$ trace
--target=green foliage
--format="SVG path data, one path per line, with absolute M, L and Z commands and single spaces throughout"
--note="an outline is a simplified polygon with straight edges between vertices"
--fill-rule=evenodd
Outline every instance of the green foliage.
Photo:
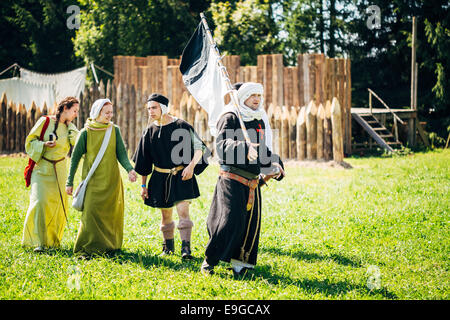
M 274 20 L 271 1 L 251 0 L 246 1 L 224 2 L 212 2 L 210 9 L 213 23 L 216 27 L 214 31 L 214 37 L 222 54 L 241 56 L 241 65 L 256 65 L 257 55 L 264 54 L 276 53 L 280 52 L 280 47 L 281 43 L 278 37 L 279 30 Z
M 22 174 L 27 159 L 0 158 L 0 200 L 2 207 L 0 218 L 0 299 L 228 299 L 439 299 L 446 300 L 450 298 L 449 256 L 450 250 L 448 217 L 450 210 L 450 150 L 437 150 L 403 157 L 346 159 L 354 169 L 295 167 L 286 163 L 287 178 L 280 182 L 269 182 L 269 187 L 262 188 L 263 206 L 258 262 L 254 271 L 244 278 L 234 278 L 223 262 L 216 269 L 216 274 L 205 278 L 199 271 L 208 237 L 206 222 L 219 166 L 212 165 L 198 178 L 201 196 L 191 204 L 190 213 L 194 226 L 192 234 L 193 260 L 188 262 L 181 261 L 179 234 L 175 233 L 176 255 L 168 257 L 158 257 L 161 251 L 160 212 L 141 204 L 139 184 L 126 181 L 126 173 L 121 168 L 125 195 L 124 243 L 122 252 L 112 257 L 98 257 L 91 260 L 76 260 L 72 252 L 80 221 L 80 213 L 70 208 L 68 214 L 69 223 L 64 235 L 61 248 L 44 254 L 36 254 L 20 246 L 23 225 L 28 205 L 29 189 L 25 189 Z M 78 172 L 75 185 L 81 180 Z
M 147 0 L 129 1 L 107 0 L 80 0 L 81 9 L 81 27 L 77 32 L 74 41 L 76 54 L 81 57 L 87 62 L 93 61 L 109 70 L 113 70 L 113 55 L 122 55 L 144 56 L 151 55 L 167 55 L 172 58 L 178 58 L 199 21 L 199 12 L 194 10 L 205 10 L 208 1 L 198 1 L 195 5 L 195 1 L 168 0 Z
M 56 1 L 42 1 L 23 0 L 11 1 L 0 1 L 0 54 L 0 71 L 16 62 L 23 67 L 47 73 L 67 71 L 80 66 L 81 60 L 75 57 L 71 38 L 75 36 L 75 31 L 67 28 L 66 23 L 68 16 L 65 9 L 75 1 L 70 0 Z M 7 73 L 2 77 L 10 77 L 12 73 Z

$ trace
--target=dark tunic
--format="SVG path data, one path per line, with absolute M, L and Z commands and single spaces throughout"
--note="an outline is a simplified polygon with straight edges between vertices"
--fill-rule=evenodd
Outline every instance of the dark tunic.
M 214 193 L 212 202 L 207 220 L 207 226 L 209 237 L 205 253 L 207 262 L 211 265 L 215 265 L 221 260 L 229 263 L 231 258 L 256 265 L 261 223 L 261 197 L 260 184 L 255 190 L 255 201 L 252 209 L 248 211 L 246 207 L 249 195 L 250 188 L 237 181 L 219 176 Z M 246 156 L 249 147 L 245 141 L 237 116 L 233 113 L 226 113 L 220 119 L 217 125 L 218 135 L 216 139 L 216 147 L 221 169 L 244 177 L 248 179 L 257 178 L 260 173 L 269 173 L 272 162 L 278 162 L 283 168 L 283 164 L 278 155 L 272 153 L 265 145 L 264 124 L 263 120 L 254 120 L 245 123 L 251 142 L 260 144 L 256 149 L 259 155 L 257 160 L 250 163 Z
M 189 164 L 193 157 L 194 152 L 191 132 L 196 135 L 193 127 L 183 120 L 177 118 L 177 120 L 161 127 L 154 124 L 153 123 L 147 127 L 142 136 L 132 159 L 135 164 L 135 171 L 142 176 L 152 175 L 148 184 L 148 197 L 144 202 L 146 205 L 157 208 L 168 208 L 173 207 L 176 202 L 184 200 L 197 198 L 200 194 L 195 175 L 189 180 L 183 181 L 181 176 L 182 170 L 172 177 L 170 182 L 168 179 L 170 174 L 160 172 L 153 170 L 153 166 L 165 169 L 170 169 L 182 165 L 185 167 Z M 203 143 L 205 150 L 201 159 L 194 169 L 194 174 L 199 175 L 208 165 L 207 159 L 211 152 Z M 169 196 L 166 202 L 166 195 Z

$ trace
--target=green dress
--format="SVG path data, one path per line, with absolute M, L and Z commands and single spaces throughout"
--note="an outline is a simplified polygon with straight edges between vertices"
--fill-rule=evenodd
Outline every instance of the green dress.
M 101 254 L 116 250 L 121 248 L 123 237 L 124 207 L 124 192 L 118 164 L 118 160 L 127 172 L 134 170 L 128 159 L 119 128 L 114 125 L 108 146 L 102 159 L 87 185 L 80 226 L 74 248 L 74 254 Z M 72 155 L 70 172 L 66 185 L 73 186 L 73 180 L 80 158 L 84 153 L 84 159 L 82 173 L 82 180 L 86 177 L 98 153 L 108 126 L 113 124 L 104 124 L 88 119 L 85 127 L 81 130 Z
M 25 220 L 22 241 L 22 246 L 33 247 L 41 246 L 50 247 L 59 247 L 62 238 L 66 221 L 63 205 L 66 211 L 68 210 L 68 203 L 67 196 L 64 185 L 67 175 L 67 162 L 66 157 L 70 149 L 70 145 L 74 145 L 78 132 L 74 124 L 71 123 L 67 126 L 59 123 L 56 133 L 58 137 L 55 147 L 51 148 L 44 146 L 45 141 L 49 141 L 49 136 L 55 128 L 56 120 L 50 119 L 49 125 L 45 133 L 43 142 L 39 140 L 40 135 L 44 125 L 45 117 L 41 117 L 31 130 L 25 141 L 25 148 L 26 152 L 36 163 L 31 178 L 31 182 L 30 203 Z M 64 159 L 56 164 L 57 181 L 52 163 L 44 159 L 55 160 Z M 57 184 L 59 183 L 60 192 Z

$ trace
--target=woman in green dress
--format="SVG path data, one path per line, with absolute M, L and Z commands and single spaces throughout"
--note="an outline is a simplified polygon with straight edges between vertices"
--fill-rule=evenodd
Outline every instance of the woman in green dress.
M 89 118 L 80 133 L 72 154 L 69 174 L 66 184 L 66 194 L 73 195 L 73 181 L 80 159 L 84 155 L 82 174 L 82 180 L 86 177 L 96 158 L 108 127 L 114 125 L 108 145 L 101 161 L 87 184 L 80 226 L 74 248 L 74 254 L 84 256 L 89 256 L 93 254 L 108 254 L 120 249 L 122 245 L 123 235 L 124 209 L 124 193 L 118 163 L 127 171 L 130 181 L 135 182 L 136 174 L 130 162 L 118 127 L 111 122 L 113 115 L 113 105 L 109 99 L 99 99 L 93 103 Z
M 66 157 L 70 149 L 77 139 L 78 131 L 72 121 L 78 116 L 79 102 L 75 97 L 68 97 L 59 103 L 56 114 L 49 117 L 49 123 L 41 142 L 40 137 L 46 118 L 42 116 L 36 123 L 26 138 L 25 149 L 30 158 L 36 162 L 31 178 L 30 187 L 31 185 L 30 202 L 24 224 L 22 245 L 26 247 L 35 247 L 34 252 L 41 252 L 50 247 L 59 247 L 63 234 L 66 222 L 68 205 L 67 196 L 64 191 L 64 185 L 67 175 Z

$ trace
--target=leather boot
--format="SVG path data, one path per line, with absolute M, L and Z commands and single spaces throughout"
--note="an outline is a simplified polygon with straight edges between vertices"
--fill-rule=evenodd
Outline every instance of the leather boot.
M 192 259 L 191 251 L 190 246 L 190 242 L 188 241 L 182 241 L 181 254 L 182 259 Z
M 174 253 L 174 239 L 166 239 L 164 243 L 163 244 L 163 251 L 161 255 L 169 255 Z

